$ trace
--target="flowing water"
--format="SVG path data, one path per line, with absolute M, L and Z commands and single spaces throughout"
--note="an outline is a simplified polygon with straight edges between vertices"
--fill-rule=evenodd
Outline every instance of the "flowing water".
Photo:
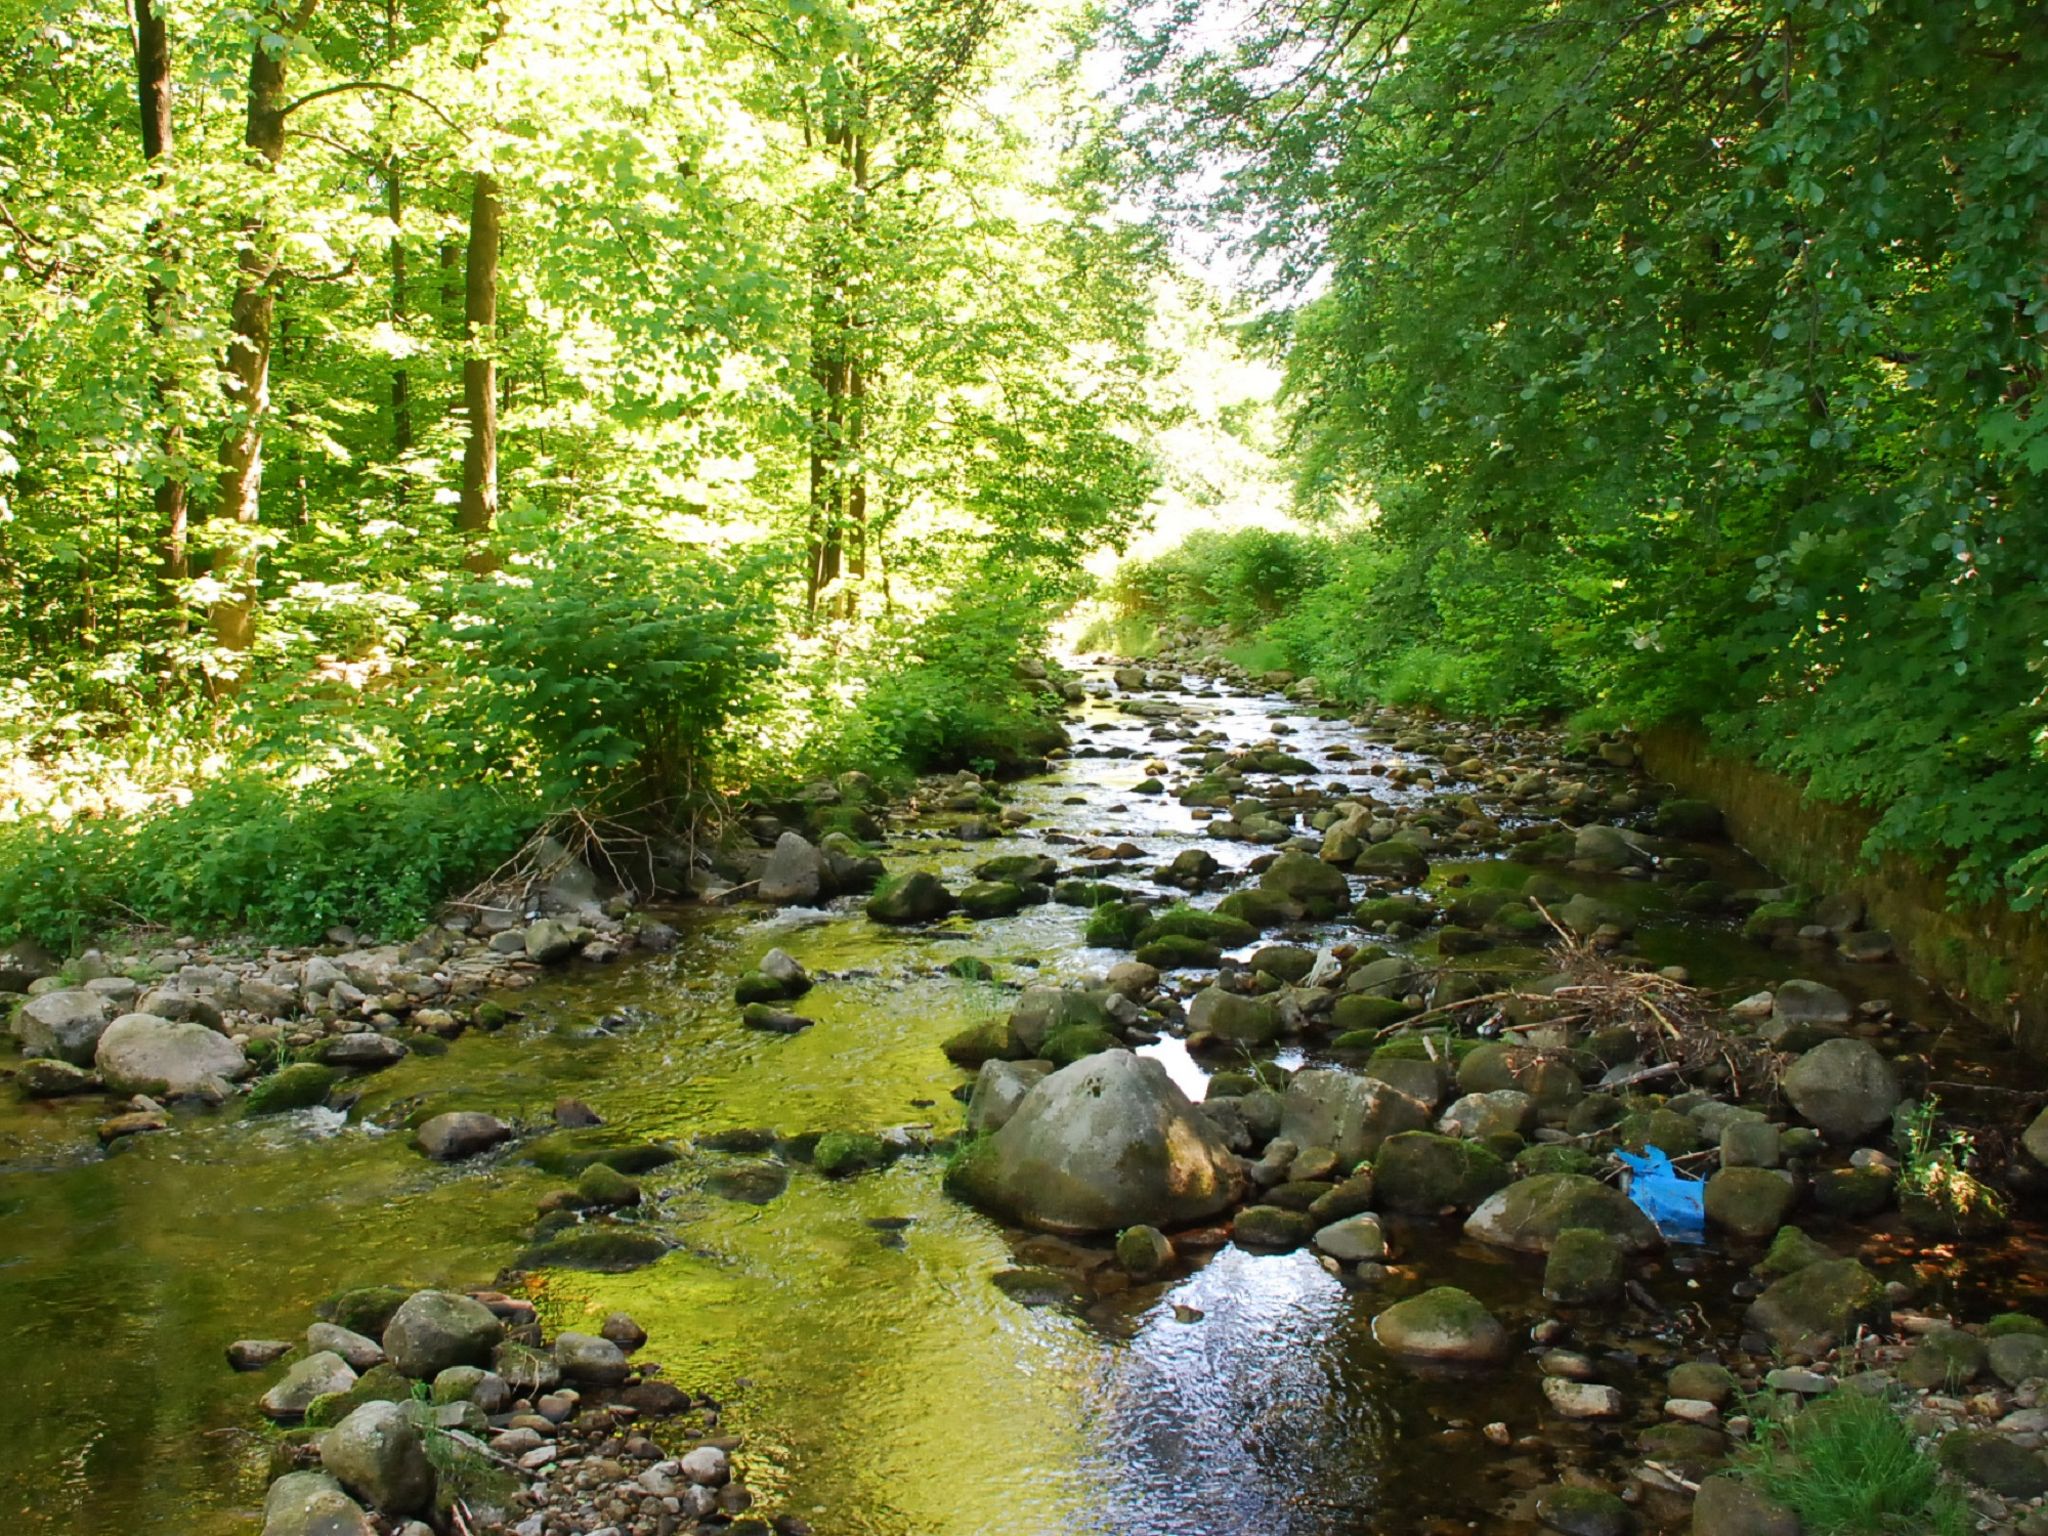
M 684 1144 L 717 1130 L 958 1129 L 961 1113 L 941 1039 L 1007 1006 L 1001 988 L 943 974 L 948 959 L 978 954 L 1006 981 L 1079 976 L 1121 957 L 1081 946 L 1082 912 L 1057 906 L 906 934 L 879 929 L 850 905 L 830 911 L 694 913 L 671 956 L 566 976 L 512 996 L 524 1019 L 372 1078 L 350 1117 L 315 1110 L 261 1121 L 194 1112 L 103 1157 L 92 1140 L 100 1105 L 59 1101 L 0 1108 L 0 1508 L 12 1530 L 90 1533 L 254 1531 L 266 1448 L 253 1402 L 271 1377 L 233 1375 L 220 1352 L 231 1338 L 296 1336 L 319 1298 L 350 1284 L 486 1284 L 516 1255 L 550 1179 L 505 1153 L 448 1168 L 424 1161 L 396 1126 L 423 1108 L 476 1107 L 542 1125 L 558 1095 L 583 1097 L 616 1129 Z M 1516 1490 L 1614 1451 L 1613 1431 L 1574 1429 L 1507 1451 L 1482 1445 L 1476 1428 L 1497 1419 L 1524 1433 L 1539 1422 L 1537 1377 L 1524 1366 L 1480 1380 L 1420 1379 L 1392 1367 L 1371 1342 L 1369 1321 L 1386 1297 L 1348 1288 L 1305 1254 L 1256 1256 L 1228 1247 L 1175 1283 L 1102 1296 L 1082 1308 L 1024 1308 L 989 1283 L 990 1274 L 1059 1246 L 1016 1236 L 943 1196 L 932 1157 L 839 1183 L 794 1163 L 784 1193 L 760 1206 L 719 1197 L 706 1183 L 760 1157 L 698 1151 L 642 1180 L 678 1250 L 636 1273 L 535 1276 L 543 1312 L 561 1327 L 623 1307 L 642 1322 L 675 1381 L 720 1397 L 760 1501 L 847 1536 L 1102 1532 L 1131 1536 L 1509 1529 L 1491 1514 Z M 1096 702 L 1080 712 L 1077 755 L 1017 793 L 1035 824 L 1012 838 L 968 844 L 914 831 L 891 848 L 891 865 L 929 864 L 955 876 L 995 853 L 1046 851 L 1072 867 L 1078 843 L 1133 841 L 1145 855 L 1110 877 L 1144 888 L 1146 871 L 1195 843 L 1238 865 L 1261 850 L 1214 840 L 1171 798 L 1132 795 L 1146 758 L 1203 729 L 1243 746 L 1275 734 L 1329 786 L 1358 771 L 1345 745 L 1383 762 L 1402 756 L 1284 702 L 1207 693 L 1167 695 L 1185 714 L 1153 722 Z M 1794 965 L 1711 922 L 1675 919 L 1646 929 L 1641 947 L 1719 984 L 1809 973 L 1943 1028 L 1952 1020 L 1898 969 Z M 1526 1322 L 1539 1308 L 1535 1262 L 1465 1247 L 1453 1225 L 1397 1228 L 1401 1254 Z M 736 975 L 777 944 L 825 980 L 801 1004 L 818 1025 L 792 1038 L 744 1031 L 730 997 Z M 1673 1256 L 1649 1280 L 1675 1308 L 1726 1294 L 1727 1261 L 1702 1251 Z M 1608 1362 L 1622 1387 L 1707 1334 L 1699 1314 L 1678 1312 L 1651 1350 Z M 1441 864 L 1432 876 L 1521 882 L 1518 865 Z M 1204 1074 L 1171 1040 L 1155 1048 L 1197 1096 Z M 1601 895 L 1654 909 L 1652 886 L 1599 880 Z M 1723 866 L 1742 885 L 1769 882 L 1730 852 Z

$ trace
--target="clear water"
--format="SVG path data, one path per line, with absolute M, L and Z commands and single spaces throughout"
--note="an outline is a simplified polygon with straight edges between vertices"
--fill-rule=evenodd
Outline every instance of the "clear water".
M 447 1169 L 419 1158 L 396 1125 L 409 1114 L 462 1104 L 543 1125 L 558 1095 L 583 1097 L 617 1128 L 680 1142 L 727 1129 L 957 1128 L 956 1072 L 937 1049 L 944 1036 L 1005 1006 L 1003 990 L 939 974 L 959 954 L 986 956 L 1006 980 L 1077 976 L 1118 957 L 1080 947 L 1081 913 L 1052 905 L 997 921 L 902 935 L 872 926 L 857 911 L 695 914 L 673 955 L 516 993 L 523 1021 L 371 1079 L 353 1117 L 318 1111 L 259 1122 L 195 1113 L 104 1158 L 92 1139 L 100 1106 L 65 1102 L 0 1106 L 0 1310 L 7 1336 L 0 1390 L 0 1510 L 23 1532 L 252 1531 L 261 1501 L 266 1442 L 253 1403 L 271 1377 L 233 1375 L 220 1351 L 234 1337 L 297 1335 L 318 1298 L 350 1284 L 488 1284 L 517 1251 L 548 1178 L 504 1155 Z M 719 1199 L 703 1183 L 732 1156 L 699 1151 L 643 1180 L 678 1250 L 635 1274 L 540 1274 L 529 1281 L 558 1326 L 622 1307 L 640 1319 L 675 1380 L 723 1399 L 757 1495 L 846 1536 L 975 1536 L 979 1533 L 1332 1533 L 1515 1527 L 1513 1497 L 1571 1460 L 1598 1460 L 1604 1431 L 1571 1431 L 1540 1449 L 1483 1446 L 1475 1427 L 1499 1419 L 1523 1434 L 1540 1422 L 1530 1363 L 1482 1380 L 1419 1380 L 1390 1366 L 1370 1341 L 1370 1319 L 1386 1296 L 1349 1290 L 1306 1255 L 1256 1257 L 1228 1248 L 1175 1284 L 1105 1296 L 1079 1311 L 1021 1308 L 988 1283 L 991 1273 L 1062 1246 L 1013 1235 L 943 1197 L 931 1158 L 839 1184 L 794 1166 L 786 1192 L 763 1207 Z M 1348 726 L 1305 719 L 1276 699 L 1183 697 L 1185 720 L 1153 723 L 1089 705 L 1080 744 L 1132 748 L 1131 758 L 1077 757 L 1020 792 L 1037 824 L 996 844 L 914 835 L 890 860 L 957 872 L 998 852 L 1047 850 L 1071 868 L 1081 841 L 1137 842 L 1146 857 L 1109 877 L 1130 884 L 1192 842 L 1237 865 L 1259 850 L 1209 839 L 1173 800 L 1132 795 L 1148 756 L 1182 751 L 1195 730 L 1247 745 L 1287 722 L 1286 750 L 1320 761 L 1316 782 L 1391 787 L 1323 754 L 1341 742 L 1390 761 Z M 1423 1223 L 1399 1231 L 1400 1256 L 1526 1320 L 1536 1304 L 1535 1262 L 1466 1249 L 1453 1228 Z M 777 944 L 825 979 L 801 1005 L 819 1024 L 794 1038 L 745 1032 L 730 999 L 736 973 Z M 1729 981 L 1786 974 L 1789 964 L 1714 926 L 1672 925 L 1645 942 Z M 1936 1008 L 1896 970 L 1828 978 Z M 1202 1070 L 1169 1040 L 1156 1048 L 1195 1093 Z M 1691 1302 L 1695 1276 L 1656 1272 L 1652 1289 Z M 1439 870 L 1514 879 L 1509 867 L 1472 863 Z

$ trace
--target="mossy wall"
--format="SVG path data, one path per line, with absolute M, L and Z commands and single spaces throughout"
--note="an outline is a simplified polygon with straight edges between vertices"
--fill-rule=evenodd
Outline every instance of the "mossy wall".
M 1864 901 L 1871 924 L 1892 933 L 1902 959 L 1980 1018 L 2003 1030 L 2031 1054 L 2048 1059 L 2048 914 L 2015 912 L 2001 902 L 1952 908 L 1943 870 L 1928 869 L 1895 855 L 1866 864 L 1859 852 L 1873 818 L 1858 807 L 1807 799 L 1799 783 L 1740 758 L 1710 751 L 1701 732 L 1679 727 L 1660 727 L 1639 741 L 1646 770 L 1688 796 L 1710 800 L 1722 809 L 1732 837 L 1775 872 L 1825 893 L 1852 892 Z

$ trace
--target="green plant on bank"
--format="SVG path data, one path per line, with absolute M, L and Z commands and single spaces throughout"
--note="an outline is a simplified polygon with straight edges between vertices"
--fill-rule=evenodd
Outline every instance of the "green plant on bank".
M 503 1503 L 518 1486 L 505 1470 L 437 1424 L 434 1419 L 435 1404 L 431 1384 L 416 1380 L 412 1385 L 412 1413 L 420 1433 L 424 1454 L 436 1473 L 436 1502 L 444 1506 L 459 1502 L 490 1500 Z
M 1976 1156 L 1975 1136 L 1966 1126 L 1939 1124 L 1939 1101 L 1931 1096 L 1902 1108 L 1894 1131 L 1901 1158 L 1898 1186 L 1901 1196 L 1925 1200 L 1935 1211 L 1952 1219 L 1958 1226 L 2003 1218 L 2006 1209 L 2003 1197 L 1969 1171 Z
M 1797 1514 L 1806 1536 L 1967 1536 L 1975 1520 L 1960 1490 L 1943 1478 L 1933 1457 L 1922 1450 L 1911 1429 L 1887 1400 L 1839 1385 L 1830 1395 L 1788 1412 L 1796 1402 L 1765 1393 L 1748 1399 L 1744 1407 L 1753 1423 L 1752 1436 L 1731 1465 L 1733 1475 Z

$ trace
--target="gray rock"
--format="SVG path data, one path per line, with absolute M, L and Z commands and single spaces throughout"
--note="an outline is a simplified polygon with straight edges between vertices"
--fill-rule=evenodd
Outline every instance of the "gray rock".
M 2044 1108 L 2029 1124 L 2022 1138 L 2024 1149 L 2037 1165 L 2048 1167 L 2048 1108 Z
M 1025 1225 L 1068 1234 L 1112 1232 L 1138 1223 L 1174 1228 L 1215 1214 L 1232 1204 L 1244 1185 L 1237 1160 L 1157 1062 L 1119 1049 L 1093 1055 L 1053 1073 L 1031 1090 L 1002 1129 L 968 1149 L 947 1171 L 948 1189 Z
M 1036 1060 L 1021 1062 L 989 1061 L 981 1066 L 967 1107 L 966 1128 L 970 1135 L 992 1134 L 1007 1123 L 1027 1094 L 1053 1070 L 1051 1063 Z
M 366 1071 L 380 1070 L 394 1065 L 408 1054 L 408 1047 L 401 1041 L 366 1030 L 330 1036 L 315 1049 L 316 1059 L 322 1064 L 338 1068 Z
M 1760 1118 L 1748 1119 L 1739 1118 L 1728 1121 L 1720 1133 L 1721 1164 L 1724 1169 L 1741 1167 L 1776 1168 L 1782 1160 L 1781 1133 L 1776 1123 Z
M 39 1099 L 69 1096 L 97 1090 L 100 1085 L 96 1076 L 85 1068 L 54 1058 L 32 1058 L 22 1062 L 15 1075 L 16 1086 L 25 1097 Z
M 1539 1492 L 1535 1501 L 1536 1514 L 1546 1529 L 1562 1536 L 1628 1536 L 1635 1528 L 1635 1516 L 1629 1506 L 1616 1495 L 1596 1489 L 1557 1483 Z
M 60 960 L 32 938 L 23 937 L 0 949 L 0 993 L 24 993 L 35 983 L 53 976 L 61 967 Z
M 108 999 L 82 988 L 46 992 L 30 998 L 15 1015 L 12 1028 L 26 1056 L 51 1058 L 82 1067 L 93 1063 L 98 1042 L 115 1015 Z
M 783 831 L 764 867 L 756 888 L 756 894 L 760 900 L 778 905 L 807 905 L 815 902 L 824 890 L 825 873 L 820 851 L 795 831 Z
M 1888 1124 L 1901 1096 L 1892 1068 L 1870 1043 L 1856 1038 L 1828 1041 L 1806 1052 L 1786 1071 L 1782 1084 L 1784 1095 L 1802 1117 L 1832 1139 L 1845 1142 L 1863 1137 Z
M 1268 1044 L 1280 1034 L 1281 1022 L 1279 1009 L 1270 998 L 1245 996 L 1212 986 L 1198 993 L 1189 1004 L 1188 1025 L 1190 1033 L 1204 1033 L 1228 1042 L 1254 1046 Z
M 430 1159 L 445 1162 L 462 1160 L 482 1153 L 510 1139 L 514 1133 L 511 1126 L 494 1116 L 476 1111 L 456 1111 L 434 1116 L 421 1124 L 415 1132 L 415 1143 Z
M 1830 986 L 1811 980 L 1795 979 L 1780 984 L 1773 996 L 1772 1018 L 1790 1024 L 1807 1024 L 1840 1027 L 1848 1025 L 1853 1017 L 1853 1008 L 1846 996 Z
M 1715 1475 L 1702 1480 L 1693 1505 L 1691 1530 L 1694 1536 L 1801 1536 L 1802 1524 L 1794 1513 L 1729 1475 Z
M 340 1356 L 358 1374 L 386 1360 L 385 1351 L 376 1340 L 330 1322 L 317 1322 L 308 1327 L 305 1343 L 309 1352 L 327 1352 Z
M 1500 1135 L 1527 1135 L 1536 1127 L 1537 1103 L 1528 1093 L 1509 1089 L 1465 1095 L 1452 1104 L 1438 1122 L 1437 1129 L 1443 1135 L 1483 1140 Z
M 1986 1352 L 1988 1363 L 1994 1375 L 2007 1386 L 2014 1387 L 2029 1379 L 2048 1378 L 2048 1337 L 2030 1332 L 2004 1334 L 1988 1341 Z
M 481 1303 L 469 1297 L 442 1291 L 427 1290 L 413 1294 L 397 1309 L 384 1331 L 381 1344 L 394 1365 L 405 1375 L 428 1381 L 450 1366 L 466 1364 L 482 1366 L 492 1364 L 492 1351 L 504 1335 L 503 1323 Z M 500 1373 L 512 1377 L 500 1364 Z
M 631 1372 L 630 1362 L 618 1345 L 603 1337 L 573 1331 L 561 1333 L 555 1341 L 554 1352 L 564 1380 L 581 1385 L 610 1386 L 622 1384 Z
M 1809 1264 L 1774 1282 L 1752 1305 L 1746 1317 L 1750 1326 L 1768 1336 L 1781 1350 L 1811 1353 L 1851 1337 L 1859 1323 L 1881 1330 L 1890 1324 L 1890 1308 L 1883 1285 L 1854 1259 L 1838 1259 Z
M 565 962 L 579 952 L 587 941 L 587 931 L 548 917 L 529 925 L 525 933 L 524 946 L 527 957 L 537 963 L 547 965 Z
M 320 1443 L 322 1466 L 342 1487 L 380 1513 L 391 1517 L 423 1514 L 431 1511 L 436 1480 L 434 1469 L 427 1457 L 422 1432 L 404 1404 L 374 1400 L 359 1407 L 323 1436 Z
M 292 1363 L 285 1376 L 260 1398 L 260 1407 L 267 1416 L 280 1422 L 294 1422 L 303 1417 L 306 1407 L 318 1396 L 345 1391 L 355 1383 L 358 1375 L 339 1354 L 321 1352 Z
M 1543 1378 L 1542 1385 L 1544 1395 L 1553 1410 L 1563 1417 L 1575 1419 L 1603 1419 L 1620 1417 L 1625 1409 L 1621 1393 L 1613 1387 L 1591 1382 L 1574 1381 L 1553 1376 Z
M 1572 1228 L 1593 1228 L 1612 1235 L 1626 1253 L 1640 1253 L 1657 1246 L 1661 1239 L 1653 1223 L 1626 1195 L 1594 1178 L 1576 1173 L 1543 1174 L 1519 1181 L 1490 1196 L 1465 1223 L 1465 1234 L 1483 1242 L 1524 1252 L 1549 1252 L 1561 1231 Z
M 1372 1157 L 1389 1136 L 1429 1128 L 1432 1108 L 1383 1080 L 1332 1070 L 1306 1070 L 1294 1073 L 1285 1090 L 1279 1134 L 1299 1147 L 1328 1147 L 1347 1167 Z
M 1767 1168 L 1738 1166 L 1722 1168 L 1707 1179 L 1703 1196 L 1706 1220 L 1712 1225 L 1745 1240 L 1759 1241 L 1772 1237 L 1785 1222 L 1795 1202 L 1797 1192 L 1789 1172 Z
M 94 1058 L 99 1074 L 111 1092 L 166 1097 L 213 1093 L 252 1070 L 240 1046 L 203 1025 L 137 1013 L 125 1015 L 113 1021 L 99 1038 Z
M 719 1487 L 730 1480 L 730 1459 L 728 1453 L 721 1448 L 709 1445 L 696 1447 L 678 1460 L 678 1472 L 691 1483 L 701 1487 Z
M 226 1357 L 232 1369 L 245 1373 L 265 1368 L 291 1352 L 292 1343 L 283 1340 L 243 1339 L 231 1342 L 226 1348 Z
M 1386 1259 L 1387 1249 L 1384 1231 L 1379 1216 L 1364 1212 L 1326 1225 L 1314 1232 L 1312 1243 L 1317 1250 L 1343 1263 L 1376 1262 Z
M 266 1495 L 261 1536 L 373 1536 L 373 1529 L 360 1506 L 347 1496 L 335 1479 L 325 1472 L 299 1471 L 285 1474 L 272 1483 Z

